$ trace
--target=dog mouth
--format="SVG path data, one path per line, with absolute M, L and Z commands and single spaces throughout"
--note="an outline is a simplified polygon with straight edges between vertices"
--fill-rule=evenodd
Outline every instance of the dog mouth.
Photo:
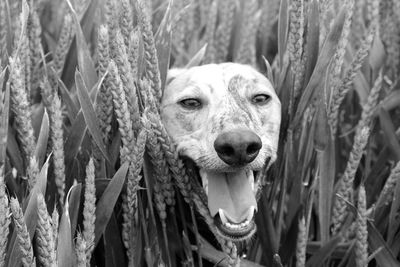
M 230 172 L 221 172 L 199 169 L 198 173 L 201 179 L 203 189 L 207 197 L 208 208 L 220 235 L 228 239 L 235 241 L 242 241 L 247 240 L 256 232 L 256 226 L 254 220 L 254 214 L 257 210 L 257 204 L 255 196 L 255 171 L 247 169 L 240 169 Z

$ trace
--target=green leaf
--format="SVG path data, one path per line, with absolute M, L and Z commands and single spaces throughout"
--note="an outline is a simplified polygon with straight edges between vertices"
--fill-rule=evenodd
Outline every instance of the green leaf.
M 207 48 L 207 44 L 205 44 L 190 60 L 186 65 L 184 68 L 186 69 L 197 66 L 201 65 L 202 62 L 204 58 Z
M 374 40 L 372 44 L 372 46 L 370 50 L 369 63 L 374 73 L 378 73 L 381 67 L 385 64 L 386 54 L 384 46 L 380 38 L 380 34 L 375 34 Z
M 117 219 L 114 212 L 112 215 L 107 226 L 105 231 L 104 236 L 105 256 L 106 266 L 127 266 L 127 263 L 125 261 L 125 248 L 122 242 L 121 237 L 120 230 Z
M 385 136 L 385 141 L 388 145 L 388 147 L 396 157 L 397 161 L 399 161 L 400 159 L 400 146 L 396 133 L 395 127 L 392 121 L 388 112 L 382 108 L 379 111 L 379 116 L 380 124 Z
M 16 170 L 21 174 L 25 174 L 24 163 L 23 165 L 23 160 L 20 149 L 18 143 L 16 139 L 16 134 L 15 130 L 9 127 L 6 128 L 8 128 L 7 139 L 7 155 L 10 160 L 10 161 Z
M 266 76 L 270 82 L 274 85 L 276 85 L 274 80 L 272 68 L 270 64 L 267 59 L 263 56 L 262 56 L 264 64 L 265 64 L 266 72 Z
M 171 52 L 172 25 L 171 10 L 172 1 L 169 0 L 167 9 L 158 29 L 155 35 L 155 44 L 157 52 L 158 62 L 160 74 L 161 82 L 161 88 L 164 88 L 169 67 L 170 56 Z
M 72 267 L 74 262 L 74 257 L 72 237 L 71 229 L 71 225 L 69 213 L 70 208 L 69 207 L 69 199 L 72 191 L 74 187 L 71 187 L 67 195 L 65 204 L 63 209 L 63 213 L 60 222 L 58 236 L 57 255 L 58 267 Z
M 306 263 L 306 267 L 318 267 L 322 266 L 323 262 L 328 258 L 343 239 L 340 235 L 333 238 L 327 243 L 318 250 Z
M 398 267 L 400 266 L 400 262 L 398 262 L 381 235 L 377 229 L 375 227 L 369 220 L 368 222 L 368 245 L 371 251 L 374 251 L 381 248 L 380 252 L 375 255 L 375 259 L 377 262 L 379 267 L 380 266 L 385 266 Z
M 47 111 L 45 110 L 42 117 L 42 120 L 36 147 L 34 155 L 38 162 L 38 166 L 42 166 L 43 163 L 46 155 L 49 135 L 49 119 Z
M 86 124 L 95 142 L 105 159 L 110 162 L 106 148 L 103 141 L 102 134 L 100 130 L 100 123 L 96 115 L 96 113 L 89 96 L 88 91 L 86 87 L 83 79 L 81 73 L 77 70 L 75 74 L 75 78 L 78 96 L 79 100 L 81 104 L 81 109 L 86 122 Z
M 70 188 L 70 195 L 68 199 L 69 204 L 69 211 L 71 230 L 71 236 L 74 237 L 78 222 L 78 219 L 80 215 L 79 210 L 80 212 L 80 203 L 82 184 L 78 184 L 73 186 Z
M 326 39 L 322 48 L 312 75 L 311 76 L 310 80 L 301 97 L 294 117 L 293 122 L 291 128 L 295 127 L 299 124 L 307 106 L 313 102 L 313 98 L 323 97 L 323 91 L 321 86 L 325 78 L 326 70 L 332 57 L 333 57 L 343 29 L 344 21 L 346 11 L 343 7 L 342 9 L 336 18 Z
M 128 170 L 129 165 L 126 161 L 119 169 L 112 179 L 99 200 L 96 207 L 95 235 L 95 239 L 94 244 L 96 246 L 105 230 L 109 220 L 113 212 L 114 207 L 116 202 L 123 187 L 125 180 L 126 175 Z
M 319 173 L 319 180 L 318 203 L 318 217 L 320 225 L 321 242 L 323 245 L 326 244 L 329 239 L 330 225 L 330 215 L 331 207 L 335 176 L 335 146 L 334 142 L 331 138 L 327 138 L 328 142 L 327 146 L 325 150 L 317 153 L 317 161 Z
M 389 111 L 398 107 L 399 105 L 400 107 L 400 90 L 392 90 L 380 103 L 379 105 L 386 110 Z
M 320 151 L 324 151 L 326 148 L 328 144 L 331 135 L 330 130 L 328 123 L 326 106 L 325 105 L 325 98 L 320 98 L 319 100 L 319 104 L 316 111 L 316 116 L 313 118 L 317 121 L 316 122 L 314 133 L 314 146 L 315 150 Z
M 11 84 L 7 83 L 5 92 L 0 94 L 3 94 L 3 99 L 4 103 L 0 103 L 1 106 L 2 104 L 2 113 L 0 116 L 0 165 L 3 166 L 5 165 L 6 157 L 8 131 L 9 131 L 8 127 L 9 121 L 9 117 L 10 95 L 10 85 Z M 0 85 L 2 84 L 5 72 L 5 70 L 1 73 L 0 78 Z
M 47 182 L 47 174 L 49 162 L 51 155 L 49 155 L 39 174 L 38 178 L 28 197 L 26 199 L 23 204 L 24 218 L 25 223 L 31 239 L 33 238 L 37 223 L 37 197 L 39 193 L 45 195 Z M 17 241 L 16 243 L 16 231 L 14 231 L 11 238 L 7 254 L 8 258 L 8 264 L 5 266 L 16 267 L 21 265 L 19 253 L 19 246 Z
M 91 88 L 95 85 L 98 79 L 97 74 L 95 70 L 94 64 L 90 55 L 90 52 L 87 44 L 79 21 L 76 13 L 71 4 L 69 0 L 66 0 L 71 12 L 74 21 L 76 33 L 76 38 L 77 52 L 78 64 L 80 71 L 83 75 L 84 80 L 86 85 Z M 96 1 L 90 1 L 93 2 L 98 2 Z
M 305 76 L 304 79 L 304 83 L 306 86 L 314 69 L 318 57 L 319 43 L 319 35 L 320 37 L 319 30 L 319 0 L 313 0 L 309 5 L 309 9 L 307 25 L 307 30 L 306 43 L 305 52 L 307 56 Z
M 81 109 L 75 119 L 72 123 L 72 125 L 69 130 L 69 135 L 67 136 L 64 148 L 65 152 L 66 172 L 66 177 L 71 177 L 73 163 L 80 149 L 87 129 L 82 111 Z
M 72 121 L 77 115 L 79 108 L 74 102 L 73 98 L 71 94 L 64 83 L 55 72 L 54 68 L 50 68 L 51 76 L 52 74 L 53 78 L 57 79 L 59 90 L 61 94 L 62 99 L 62 103 L 65 105 L 69 119 Z

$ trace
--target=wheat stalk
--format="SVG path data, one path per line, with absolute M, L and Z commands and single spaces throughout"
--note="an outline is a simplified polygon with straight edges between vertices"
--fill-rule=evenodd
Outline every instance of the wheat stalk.
M 130 35 L 133 28 L 133 12 L 132 7 L 129 0 L 121 0 L 120 3 L 120 8 L 121 12 L 120 17 L 119 26 L 123 39 L 125 45 L 125 49 L 129 49 Z
M 39 17 L 35 8 L 34 4 L 30 8 L 27 23 L 27 33 L 29 44 L 30 54 L 29 58 L 30 62 L 30 72 L 31 76 L 29 82 L 31 85 L 31 89 L 34 90 L 38 87 L 41 78 L 40 67 L 40 62 L 42 61 L 42 57 L 43 49 L 41 41 L 41 35 L 42 31 Z
M 296 252 L 296 267 L 303 267 L 305 266 L 306 258 L 307 236 L 307 232 L 306 223 L 304 216 L 302 216 L 299 221 L 298 226 L 299 224 L 298 231 L 297 239 Z
M 147 136 L 147 129 L 142 128 L 137 137 L 134 152 L 132 156 L 133 159 L 129 169 L 129 172 L 127 178 L 127 192 L 122 205 L 123 209 L 123 214 L 122 235 L 123 240 L 128 252 L 128 259 L 133 253 L 133 251 L 129 252 L 133 247 L 130 245 L 133 233 L 132 228 L 133 223 L 137 208 L 137 192 L 141 178 L 142 178 L 141 173 L 144 158 L 144 154 Z
M 107 145 L 109 139 L 109 134 L 111 130 L 111 125 L 113 109 L 112 104 L 112 96 L 108 84 L 109 80 L 111 77 L 107 75 L 104 81 L 99 90 L 99 95 L 97 99 L 96 108 L 97 113 L 100 120 L 100 127 L 103 135 L 103 139 Z M 97 62 L 98 68 L 98 73 L 99 77 L 103 77 L 106 73 L 110 59 L 109 37 L 107 25 L 101 25 L 98 32 L 98 40 L 96 48 Z
M 131 68 L 131 73 L 135 82 L 137 82 L 138 78 L 138 70 L 139 62 L 138 64 L 139 57 L 140 39 L 139 35 L 140 35 L 139 31 L 137 27 L 134 27 L 136 28 L 132 31 L 131 31 L 129 43 L 128 52 L 128 61 L 130 62 Z
M 369 128 L 364 126 L 361 130 L 356 133 L 352 150 L 349 157 L 345 171 L 343 175 L 337 184 L 336 196 L 333 207 L 332 216 L 332 221 L 333 225 L 332 232 L 333 234 L 337 234 L 341 228 L 344 221 L 347 215 L 346 209 L 347 207 L 346 201 L 349 201 L 351 194 L 353 190 L 353 183 L 356 171 L 359 165 L 363 152 L 368 140 L 369 132 Z
M 54 57 L 53 61 L 54 67 L 57 73 L 57 74 L 61 76 L 63 68 L 65 63 L 66 57 L 70 47 L 73 40 L 74 32 L 73 21 L 71 16 L 68 12 L 64 17 L 63 23 L 61 29 L 57 44 L 54 53 Z
M 215 35 L 216 58 L 216 62 L 223 62 L 227 60 L 229 45 L 230 45 L 233 27 L 236 10 L 236 0 L 224 0 L 222 1 L 217 1 L 219 5 L 218 8 L 218 13 L 219 23 Z M 245 4 L 246 8 L 250 10 L 249 12 L 253 11 L 252 6 L 253 8 L 254 1 L 246 2 L 251 4 Z M 248 14 L 244 14 L 244 19 L 246 19 Z
M 380 11 L 380 7 L 379 7 L 381 0 L 368 0 L 366 1 L 367 13 L 367 18 L 369 22 L 370 25 L 374 25 L 378 24 L 380 15 L 379 13 Z
M 374 38 L 375 32 L 375 28 L 371 27 L 360 47 L 357 51 L 349 67 L 344 76 L 341 83 L 338 87 L 334 88 L 331 99 L 329 107 L 328 118 L 328 122 L 330 123 L 332 130 L 332 135 L 336 135 L 338 124 L 338 118 L 339 110 L 340 106 L 344 99 L 347 93 L 351 88 L 353 81 L 356 76 L 358 71 L 361 69 L 364 59 L 368 56 L 371 45 Z
M 15 230 L 17 234 L 17 237 L 21 254 L 21 259 L 23 266 L 28 267 L 36 266 L 31 242 L 31 238 L 27 230 L 22 210 L 17 199 L 12 197 L 10 201 L 10 205 L 14 221 L 15 226 Z
M 342 32 L 333 58 L 332 67 L 332 71 L 330 74 L 331 86 L 333 91 L 336 91 L 338 86 L 340 86 L 342 66 L 344 62 L 344 56 L 345 54 L 352 21 L 354 6 L 354 0 L 347 0 L 345 3 L 346 12 L 344 24 Z
M 109 81 L 110 89 L 113 99 L 114 109 L 117 119 L 119 126 L 119 131 L 121 134 L 122 146 L 120 151 L 122 164 L 126 162 L 131 162 L 130 157 L 134 150 L 133 148 L 134 144 L 134 134 L 131 120 L 125 93 L 117 67 L 114 61 L 111 59 L 109 67 L 109 74 L 110 78 Z
M 382 76 L 382 72 L 380 72 L 374 83 L 374 84 L 370 91 L 367 99 L 367 103 L 364 104 L 362 109 L 361 118 L 357 126 L 357 131 L 361 130 L 362 129 L 370 124 L 373 118 L 373 115 L 378 102 L 379 95 L 381 91 L 382 87 L 382 82 L 383 78 Z
M 204 38 L 207 43 L 207 48 L 204 60 L 205 63 L 213 63 L 216 61 L 217 53 L 216 42 L 214 36 L 215 34 L 218 15 L 218 8 L 217 1 L 213 1 L 209 10 L 206 27 L 205 38 Z
M 236 61 L 239 63 L 248 64 L 256 67 L 256 40 L 259 22 L 261 14 L 258 10 L 258 5 L 257 1 L 246 1 L 243 14 L 244 14 L 244 21 L 242 31 L 241 29 L 242 34 L 241 39 L 236 57 Z
M 115 39 L 116 32 L 119 26 L 119 23 L 117 15 L 116 0 L 106 0 L 105 3 L 105 9 L 104 7 L 105 13 L 105 20 L 108 27 L 108 30 L 111 50 L 110 53 L 115 49 L 112 47 L 114 44 L 113 40 Z M 114 57 L 114 55 L 110 54 L 111 57 Z
M 86 267 L 88 263 L 87 260 L 87 256 L 86 251 L 87 245 L 85 239 L 79 231 L 77 234 L 75 247 L 76 259 L 76 266 L 79 267 Z
M 400 49 L 400 31 L 399 29 L 400 23 L 394 11 L 394 2 L 396 1 L 390 0 L 385 1 L 379 1 L 380 6 L 379 7 L 379 29 L 381 39 L 385 47 L 385 51 L 387 54 L 386 60 L 387 64 L 391 69 L 393 73 L 397 73 L 399 67 Z
M 128 55 L 125 46 L 123 42 L 123 38 L 120 31 L 117 30 L 115 38 L 115 45 L 113 46 L 115 50 L 113 54 L 115 55 L 114 60 L 118 68 L 118 70 L 122 83 L 128 107 L 130 114 L 130 118 L 132 121 L 133 130 L 137 130 L 139 127 L 139 112 L 137 95 L 135 89 L 136 87 L 134 83 L 133 77 L 131 73 L 131 66 L 128 60 Z
M 398 162 L 395 166 L 391 171 L 389 176 L 386 181 L 382 190 L 376 202 L 376 208 L 378 208 L 382 206 L 383 205 L 388 205 L 391 200 L 392 202 L 392 200 L 394 196 L 394 190 L 398 181 L 400 177 L 400 162 Z
M 355 256 L 356 266 L 359 267 L 367 267 L 368 263 L 368 234 L 367 227 L 366 194 L 365 189 L 362 184 L 359 189 L 358 196 L 358 202 L 357 209 L 358 211 L 356 221 L 356 234 L 355 249 L 354 249 L 356 257 Z
M 33 158 L 36 145 L 31 119 L 32 115 L 25 86 L 25 79 L 23 73 L 23 67 L 18 57 L 14 58 L 10 58 L 10 78 L 9 76 L 10 87 L 11 109 L 15 115 L 16 129 L 20 140 L 26 164 L 28 167 L 28 181 L 31 188 L 35 183 L 37 174 L 40 173 L 36 162 Z
M 189 16 L 187 12 L 182 12 L 182 11 L 185 7 L 187 5 L 188 1 L 183 0 L 173 1 L 172 11 L 173 9 L 174 14 L 180 14 L 179 18 L 177 20 L 173 29 L 173 42 L 179 52 L 185 50 L 186 30 L 186 23 L 185 18 Z M 182 57 L 178 57 L 177 60 L 180 61 L 175 64 L 179 66 L 183 63 L 181 61 Z
M 155 46 L 155 42 L 151 28 L 150 19 L 146 14 L 144 6 L 142 0 L 138 0 L 137 3 L 138 24 L 141 31 L 144 48 L 144 57 L 145 67 L 144 76 L 150 81 L 151 85 L 152 93 L 159 104 L 162 95 L 161 86 L 161 81 L 160 74 L 158 66 L 158 62 L 157 53 Z
M 52 228 L 53 240 L 54 238 L 55 245 L 57 245 L 58 239 L 58 234 L 59 218 L 59 214 L 56 207 L 55 206 L 52 215 L 52 223 L 51 221 Z
M 52 146 L 55 181 L 58 191 L 60 204 L 63 205 L 64 201 L 65 193 L 65 165 L 64 146 L 64 142 L 63 135 L 64 137 L 63 122 L 63 118 L 61 101 L 56 94 L 52 99 L 49 109 L 50 113 L 51 137 L 51 144 Z
M 294 76 L 294 90 L 293 88 L 294 95 L 294 99 L 297 99 L 300 94 L 301 90 L 302 83 L 304 76 L 304 67 L 301 61 L 303 53 L 304 37 L 304 0 L 293 0 L 290 7 L 290 18 L 287 49 L 289 53 L 289 57 L 291 64 L 291 69 Z
M 54 235 L 53 236 L 52 226 L 51 222 L 52 222 L 50 215 L 48 213 L 44 197 L 41 193 L 37 197 L 37 201 L 38 221 L 36 230 L 37 252 L 37 256 L 42 265 L 48 267 L 53 267 L 57 266 L 57 262 L 56 255 Z
M 17 23 L 15 28 L 14 43 L 14 47 L 17 47 L 17 49 L 14 49 L 12 56 L 15 60 L 17 57 L 21 68 L 20 74 L 23 81 L 21 81 L 24 85 L 25 90 L 27 95 L 28 95 L 27 99 L 29 103 L 30 98 L 29 98 L 31 91 L 31 63 L 30 56 L 29 39 L 27 33 L 27 22 L 22 13 L 21 13 L 19 17 L 18 23 Z M 11 67 L 11 61 L 10 64 Z
M 95 177 L 95 173 L 93 159 L 90 159 L 86 168 L 85 191 L 84 197 L 83 222 L 84 229 L 82 234 L 85 241 L 86 247 L 87 245 L 86 252 L 86 256 L 87 262 L 90 262 L 91 256 L 94 249 L 95 227 L 96 214 L 95 216 L 96 209 L 96 205 L 95 204 L 96 200 Z

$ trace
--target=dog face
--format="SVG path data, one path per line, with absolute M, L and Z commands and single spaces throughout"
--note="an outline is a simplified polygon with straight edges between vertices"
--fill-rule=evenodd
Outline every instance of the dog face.
M 233 63 L 213 64 L 200 66 L 182 70 L 172 70 L 169 74 L 161 105 L 161 117 L 168 133 L 177 146 L 179 155 L 192 161 L 198 169 L 203 189 L 207 197 L 207 203 L 210 213 L 220 234 L 227 239 L 238 241 L 249 239 L 255 232 L 254 213 L 257 209 L 255 196 L 259 187 L 257 175 L 266 162 L 272 163 L 276 158 L 280 124 L 280 102 L 271 84 L 268 79 L 249 66 Z

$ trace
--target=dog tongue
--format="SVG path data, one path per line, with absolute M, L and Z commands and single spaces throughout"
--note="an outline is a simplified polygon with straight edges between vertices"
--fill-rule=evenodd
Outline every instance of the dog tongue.
M 225 214 L 233 223 L 240 223 L 246 219 L 249 208 L 252 206 L 256 207 L 256 200 L 248 178 L 245 171 L 243 170 L 237 172 L 227 173 L 207 172 L 208 184 L 208 205 L 210 212 L 213 217 L 218 213 L 219 209 L 223 209 Z

